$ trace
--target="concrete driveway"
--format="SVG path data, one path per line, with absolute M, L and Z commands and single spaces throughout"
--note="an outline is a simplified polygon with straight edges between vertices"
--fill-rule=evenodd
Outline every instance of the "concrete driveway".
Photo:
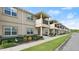
M 62 47 L 63 48 L 59 50 L 61 51 L 79 51 L 79 33 L 73 33 L 71 39 Z

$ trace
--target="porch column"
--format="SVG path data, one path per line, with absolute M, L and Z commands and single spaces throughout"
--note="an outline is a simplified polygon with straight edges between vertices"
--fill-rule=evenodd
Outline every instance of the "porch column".
M 50 20 L 49 22 L 50 18 L 48 18 L 48 27 L 49 25 L 48 30 L 48 35 L 49 37 L 50 29 Z
M 42 27 L 40 27 L 40 36 L 44 35 L 43 34 L 42 31 Z
M 42 14 L 40 14 L 41 23 L 40 32 L 40 36 L 42 36 L 43 35 L 42 30 Z
M 49 35 L 49 27 L 48 29 L 48 37 Z

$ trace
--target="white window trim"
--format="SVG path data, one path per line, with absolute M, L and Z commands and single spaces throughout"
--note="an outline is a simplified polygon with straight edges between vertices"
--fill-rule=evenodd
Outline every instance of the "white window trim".
M 32 15 L 28 13 L 26 15 L 26 19 L 29 21 L 34 21 L 34 18 L 33 20 L 29 19 L 28 18 L 28 17 L 32 18 Z
M 3 27 L 4 33 L 4 37 L 15 36 L 17 36 L 17 33 L 16 35 L 12 35 L 12 27 L 14 26 L 5 26 Z M 5 28 L 10 28 L 10 35 L 5 35 Z
M 34 33 L 33 28 L 25 28 L 28 30 L 25 32 L 30 32 L 30 34 L 26 33 L 29 35 L 32 35 L 31 32 L 32 29 L 34 35 Z
M 9 15 L 5 13 L 5 9 L 6 7 L 3 8 L 3 13 L 9 16 L 11 16 L 15 17 L 17 16 L 13 16 L 12 13 L 13 12 L 15 12 L 13 10 L 15 10 L 16 15 L 17 14 L 17 10 L 14 8 L 9 7 L 11 10 L 10 9 L 11 14 Z

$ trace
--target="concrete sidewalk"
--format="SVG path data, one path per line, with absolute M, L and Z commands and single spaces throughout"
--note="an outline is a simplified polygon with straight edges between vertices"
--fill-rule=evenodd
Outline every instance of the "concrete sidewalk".
M 58 38 L 66 35 L 67 34 L 63 35 L 60 35 L 55 37 L 51 37 L 48 39 L 35 41 L 27 43 L 26 43 L 12 47 L 3 49 L 0 49 L 0 51 L 19 51 L 23 49 L 27 48 L 41 44 L 45 42 L 47 42 L 56 38 Z

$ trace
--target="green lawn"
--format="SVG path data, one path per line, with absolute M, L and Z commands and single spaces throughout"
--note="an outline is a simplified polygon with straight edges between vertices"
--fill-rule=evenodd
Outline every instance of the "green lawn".
M 79 32 L 79 29 L 71 29 L 71 32 Z
M 65 35 L 67 36 L 60 37 L 56 39 L 49 41 L 39 45 L 35 46 L 25 49 L 21 50 L 24 51 L 50 51 L 54 50 L 60 45 L 67 39 L 71 36 L 69 35 Z

